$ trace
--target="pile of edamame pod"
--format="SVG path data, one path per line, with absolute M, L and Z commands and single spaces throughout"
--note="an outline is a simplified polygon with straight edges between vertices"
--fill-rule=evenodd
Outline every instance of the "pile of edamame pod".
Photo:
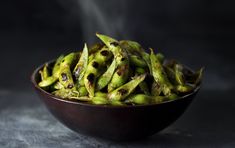
M 141 105 L 161 103 L 165 101 L 173 100 L 179 98 L 192 92 L 197 88 L 201 81 L 203 72 L 203 67 L 194 73 L 175 60 L 164 60 L 163 54 L 159 53 L 154 53 L 154 50 L 150 48 L 150 53 L 146 52 L 140 44 L 134 41 L 124 40 L 118 41 L 108 36 L 100 34 L 95 35 L 102 41 L 88 48 L 86 43 L 82 51 L 74 52 L 58 57 L 54 63 L 49 65 L 45 64 L 43 68 L 39 71 L 41 77 L 41 81 L 38 84 L 41 88 L 54 95 L 67 100 L 81 101 L 83 102 L 102 105 Z

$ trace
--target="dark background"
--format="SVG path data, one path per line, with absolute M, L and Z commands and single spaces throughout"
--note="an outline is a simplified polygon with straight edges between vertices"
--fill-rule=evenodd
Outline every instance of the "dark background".
M 229 146 L 233 145 L 235 137 L 234 131 L 235 119 L 234 120 L 235 102 L 234 98 L 235 82 L 234 38 L 235 32 L 235 13 L 234 4 L 228 1 L 190 0 L 168 0 L 164 1 L 146 0 L 75 0 L 9 0 L 0 2 L 0 61 L 1 65 L 0 82 L 0 108 L 0 117 L 4 117 L 0 125 L 0 130 L 5 128 L 4 126 L 9 125 L 8 120 L 4 113 L 8 111 L 14 119 L 17 115 L 15 112 L 22 113 L 22 121 L 29 116 L 21 110 L 29 109 L 32 104 L 44 109 L 38 100 L 34 102 L 37 97 L 32 90 L 29 77 L 33 70 L 39 65 L 62 54 L 72 51 L 80 50 L 85 42 L 92 43 L 96 41 L 95 33 L 98 32 L 112 36 L 118 39 L 128 39 L 135 40 L 141 43 L 145 48 L 152 47 L 160 50 L 166 57 L 179 59 L 183 63 L 195 69 L 205 66 L 205 71 L 202 88 L 198 96 L 192 105 L 182 118 L 173 125 L 173 130 L 166 130 L 163 140 L 163 144 L 169 140 L 179 146 L 185 143 L 185 138 L 182 134 L 174 136 L 174 129 L 180 129 L 177 131 L 185 131 L 195 136 L 186 142 L 189 145 L 204 145 L 214 143 L 211 141 L 218 142 L 217 145 Z M 26 133 L 16 132 L 9 127 L 9 137 L 13 137 L 17 134 L 23 135 Z M 6 138 L 5 141 L 0 139 L 0 143 L 7 145 L 11 138 Z M 19 138 L 13 139 L 17 145 Z M 18 104 L 22 104 L 22 108 L 17 108 Z M 43 109 L 42 114 L 49 114 Z M 58 123 L 54 120 L 49 123 Z M 32 114 L 39 114 L 32 111 Z

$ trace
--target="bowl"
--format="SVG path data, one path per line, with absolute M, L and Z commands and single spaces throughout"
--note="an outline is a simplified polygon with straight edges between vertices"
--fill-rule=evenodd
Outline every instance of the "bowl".
M 33 73 L 31 77 L 31 81 L 36 91 L 41 99 L 45 104 L 47 108 L 59 121 L 72 130 L 76 132 L 92 136 L 105 138 L 114 140 L 118 141 L 129 140 L 135 140 L 150 136 L 162 130 L 167 127 L 175 121 L 182 115 L 193 99 L 201 87 L 197 87 L 193 92 L 178 99 L 171 101 L 164 102 L 160 104 L 141 105 L 131 106 L 114 106 L 96 105 L 80 102 L 65 100 L 59 97 L 53 95 L 40 88 L 38 85 L 40 78 L 39 72 L 43 67 L 44 63 L 36 69 Z M 54 61 L 51 61 L 46 63 L 50 64 L 49 65 L 54 63 Z

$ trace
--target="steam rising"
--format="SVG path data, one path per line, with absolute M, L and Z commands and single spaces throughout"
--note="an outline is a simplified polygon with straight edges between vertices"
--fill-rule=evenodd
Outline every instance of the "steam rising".
M 123 0 L 116 1 L 108 0 L 110 1 L 90 0 L 77 0 L 77 3 L 79 7 L 80 11 L 79 17 L 81 18 L 81 22 L 83 34 L 84 36 L 84 40 L 89 42 L 90 43 L 94 42 L 95 38 L 94 34 L 97 32 L 109 35 L 115 37 L 119 36 L 123 37 L 123 33 L 125 21 L 125 4 Z

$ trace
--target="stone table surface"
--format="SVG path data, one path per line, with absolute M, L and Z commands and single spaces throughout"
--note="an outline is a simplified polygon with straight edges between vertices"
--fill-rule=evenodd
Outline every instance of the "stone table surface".
M 103 139 L 99 139 L 76 133 L 65 127 L 52 116 L 47 110 L 36 94 L 31 91 L 16 91 L 12 92 L 8 90 L 0 90 L 0 147 L 8 148 L 17 147 L 21 148 L 34 147 L 52 148 L 73 147 L 73 148 L 80 147 L 134 147 L 184 147 L 235 147 L 235 120 L 234 116 L 235 106 L 235 99 L 228 96 L 234 91 L 226 91 L 222 92 L 216 91 L 201 91 L 187 110 L 179 120 L 161 132 L 143 140 L 128 142 L 116 142 Z

